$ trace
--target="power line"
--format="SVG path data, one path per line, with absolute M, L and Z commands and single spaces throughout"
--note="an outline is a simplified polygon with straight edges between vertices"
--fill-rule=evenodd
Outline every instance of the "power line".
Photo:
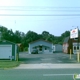
M 74 17 L 68 18 L 70 17 L 64 18 L 66 17 L 62 18 L 59 19 L 58 17 L 58 19 L 54 18 L 56 19 L 52 18 L 54 19 L 49 19 L 43 20 L 45 19 L 39 20 L 41 19 L 35 19 L 37 20 L 33 19 L 34 20 L 30 19 L 24 20 L 25 21 L 48 21 L 61 20 L 69 20 L 67 19 L 71 20 L 69 19 L 75 19 L 79 18 L 80 20 L 80 17 Z M 12 19 L 9 20 L 5 19 L 1 19 L 0 21 L 16 21 Z M 21 19 L 17 20 L 20 21 L 24 21 Z
M 55 7 L 43 6 L 0 6 L 0 8 L 4 9 L 8 9 L 6 8 L 11 9 L 15 8 L 16 10 L 16 8 L 21 9 L 19 8 L 25 9 L 23 8 L 28 9 L 26 8 L 35 9 L 80 9 L 80 7 Z
M 80 14 L 0 14 L 0 16 L 80 16 Z
M 80 7 L 73 7 L 75 6 L 70 7 L 62 6 L 64 7 L 60 6 L 56 7 L 52 6 L 0 6 L 1 7 L 5 7 L 3 8 L 10 7 L 26 7 L 24 8 L 31 7 L 35 7 L 40 8 L 38 7 L 43 8 L 80 8 Z
M 64 12 L 80 12 L 80 10 L 30 10 L 18 9 L 0 9 L 0 10 L 13 11 L 58 11 L 61 12 L 59 11 Z
M 80 7 L 55 7 L 41 6 L 0 6 L 0 10 L 4 10 L 15 11 L 70 11 L 74 12 L 75 11 L 76 12 L 80 11 Z M 74 9 L 75 10 L 73 10 L 73 9 Z

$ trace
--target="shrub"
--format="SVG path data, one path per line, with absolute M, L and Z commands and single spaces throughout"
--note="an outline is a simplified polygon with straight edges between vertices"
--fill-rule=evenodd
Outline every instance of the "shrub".
M 26 47 L 25 46 L 24 51 L 28 51 L 28 47 Z

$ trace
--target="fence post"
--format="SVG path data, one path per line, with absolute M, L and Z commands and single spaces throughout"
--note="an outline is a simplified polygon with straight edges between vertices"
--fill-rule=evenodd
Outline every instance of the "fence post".
M 77 50 L 77 60 L 79 63 L 79 52 Z

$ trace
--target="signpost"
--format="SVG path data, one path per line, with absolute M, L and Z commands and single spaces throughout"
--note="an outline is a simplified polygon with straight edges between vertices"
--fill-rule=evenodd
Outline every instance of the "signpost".
M 71 48 L 70 50 L 70 60 L 71 58 Z

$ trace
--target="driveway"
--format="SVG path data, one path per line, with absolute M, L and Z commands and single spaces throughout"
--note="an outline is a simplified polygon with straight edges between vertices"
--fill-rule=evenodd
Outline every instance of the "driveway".
M 27 52 L 23 52 L 19 54 L 19 60 L 23 62 L 25 64 L 35 64 L 48 63 L 53 63 L 51 64 L 55 63 L 53 64 L 58 63 L 77 63 L 76 55 L 72 55 L 72 59 L 70 59 L 69 54 L 61 53 L 45 54 L 28 54 Z

